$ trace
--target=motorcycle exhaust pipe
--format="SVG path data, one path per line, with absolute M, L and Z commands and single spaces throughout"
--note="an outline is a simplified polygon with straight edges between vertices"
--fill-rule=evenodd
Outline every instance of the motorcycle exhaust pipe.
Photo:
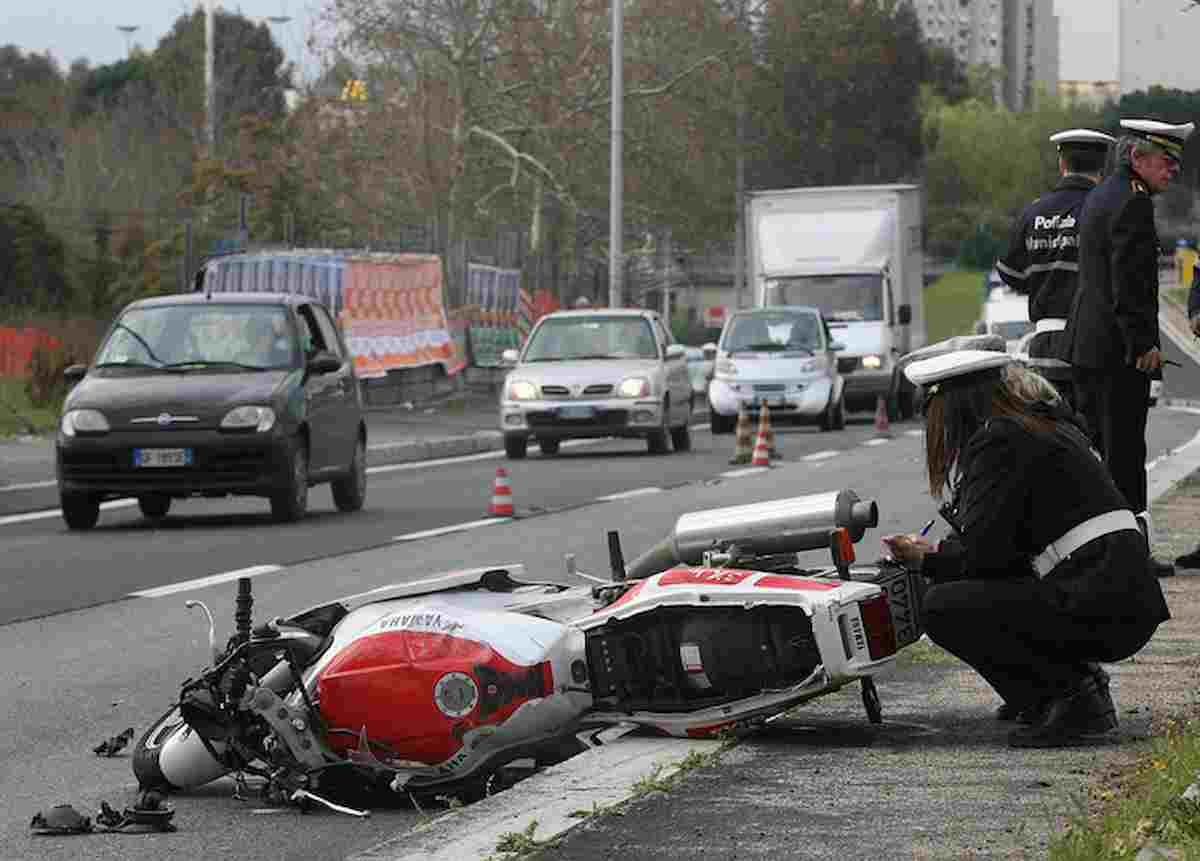
M 693 565 L 702 563 L 705 552 L 735 545 L 742 556 L 767 555 L 823 549 L 829 547 L 829 533 L 836 528 L 846 528 L 853 543 L 861 540 L 867 528 L 878 526 L 878 509 L 874 500 L 862 500 L 851 490 L 840 491 L 688 513 L 681 516 L 668 536 L 634 560 L 627 569 L 627 577 L 633 579 L 649 576 L 679 563 Z

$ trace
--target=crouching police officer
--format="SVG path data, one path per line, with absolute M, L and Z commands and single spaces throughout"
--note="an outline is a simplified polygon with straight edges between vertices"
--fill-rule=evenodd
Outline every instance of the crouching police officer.
M 1098 663 L 1121 660 L 1139 651 L 1169 614 L 1158 581 L 1148 570 L 1146 544 L 1132 511 L 1059 394 L 1046 380 L 1001 351 L 955 350 L 910 363 L 903 368 L 910 381 L 926 388 L 926 466 L 931 493 L 939 499 L 949 490 L 949 505 L 942 510 L 956 531 L 936 548 L 919 536 L 890 536 L 884 540 L 893 556 L 932 581 L 923 598 L 922 619 L 930 639 L 975 668 L 1006 702 L 996 716 L 1028 724 L 1009 733 L 1013 747 L 1053 747 L 1079 744 L 1118 725 L 1106 674 Z
M 1053 190 L 1037 199 L 1025 209 L 1016 222 L 1008 250 L 995 264 L 1000 277 L 1015 291 L 1028 296 L 1029 318 L 1035 325 L 1036 333 L 1029 342 L 1027 363 L 1052 382 L 1071 406 L 1075 404 L 1072 374 L 1061 343 L 1079 277 L 1079 248 L 1077 224 L 1084 199 L 1101 179 L 1113 136 L 1086 129 L 1073 129 L 1056 133 L 1049 138 L 1057 147 L 1060 182 Z

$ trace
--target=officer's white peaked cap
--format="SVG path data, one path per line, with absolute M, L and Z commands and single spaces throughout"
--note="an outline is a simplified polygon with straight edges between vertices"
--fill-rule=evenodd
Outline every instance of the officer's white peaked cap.
M 1006 351 L 1006 340 L 999 334 L 957 336 L 930 344 L 901 356 L 897 361 L 898 368 L 902 371 L 915 362 L 958 351 L 990 351 L 1002 353 Z
M 992 369 L 998 369 L 1011 363 L 1015 360 L 1007 353 L 990 350 L 958 350 L 914 362 L 904 369 L 904 373 L 914 385 L 930 386 L 950 379 Z
M 1067 146 L 1090 148 L 1106 148 L 1115 142 L 1115 138 L 1105 133 L 1087 129 L 1071 129 L 1058 132 L 1050 136 L 1049 140 L 1060 147 Z
M 1172 124 L 1146 119 L 1120 119 L 1120 125 L 1132 135 L 1154 143 L 1176 159 L 1182 160 L 1184 144 L 1194 130 L 1194 123 Z

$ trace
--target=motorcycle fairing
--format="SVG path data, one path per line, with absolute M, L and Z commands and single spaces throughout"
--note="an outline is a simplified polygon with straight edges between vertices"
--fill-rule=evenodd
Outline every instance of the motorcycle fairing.
M 315 691 L 319 709 L 331 731 L 326 742 L 338 754 L 349 754 L 364 733 L 382 764 L 407 770 L 414 780 L 465 776 L 504 751 L 571 730 L 581 713 L 592 704 L 584 687 L 570 688 L 574 676 L 577 686 L 584 646 L 583 633 L 546 619 L 491 608 L 495 595 L 451 592 L 364 605 L 353 611 L 338 628 L 333 646 L 307 674 L 306 687 Z M 457 707 L 446 709 L 438 706 L 438 684 L 456 685 Z
M 587 633 L 596 707 L 585 719 L 590 723 L 633 722 L 671 735 L 697 737 L 715 733 L 726 727 L 765 718 L 875 673 L 892 664 L 894 654 L 872 657 L 860 604 L 878 598 L 883 593 L 877 584 L 838 579 L 834 569 L 826 576 L 799 576 L 734 569 L 679 566 L 637 582 L 614 603 L 572 623 Z M 794 679 L 792 684 L 760 685 L 753 679 L 739 688 L 735 678 L 748 670 L 756 648 L 768 649 L 776 659 L 770 672 Z M 638 680 L 657 675 L 653 696 Z M 650 642 L 657 641 L 653 669 L 646 656 Z M 634 638 L 634 657 L 621 642 L 622 636 Z

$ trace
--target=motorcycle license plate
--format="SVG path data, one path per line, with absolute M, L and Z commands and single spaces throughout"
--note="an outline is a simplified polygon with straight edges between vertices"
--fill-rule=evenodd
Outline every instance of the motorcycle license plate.
M 565 420 L 581 420 L 592 419 L 594 416 L 594 408 L 590 406 L 565 406 L 558 409 L 558 418 Z
M 193 454 L 191 449 L 181 448 L 177 449 L 133 449 L 134 466 L 139 467 L 182 467 L 191 466 L 193 462 Z

